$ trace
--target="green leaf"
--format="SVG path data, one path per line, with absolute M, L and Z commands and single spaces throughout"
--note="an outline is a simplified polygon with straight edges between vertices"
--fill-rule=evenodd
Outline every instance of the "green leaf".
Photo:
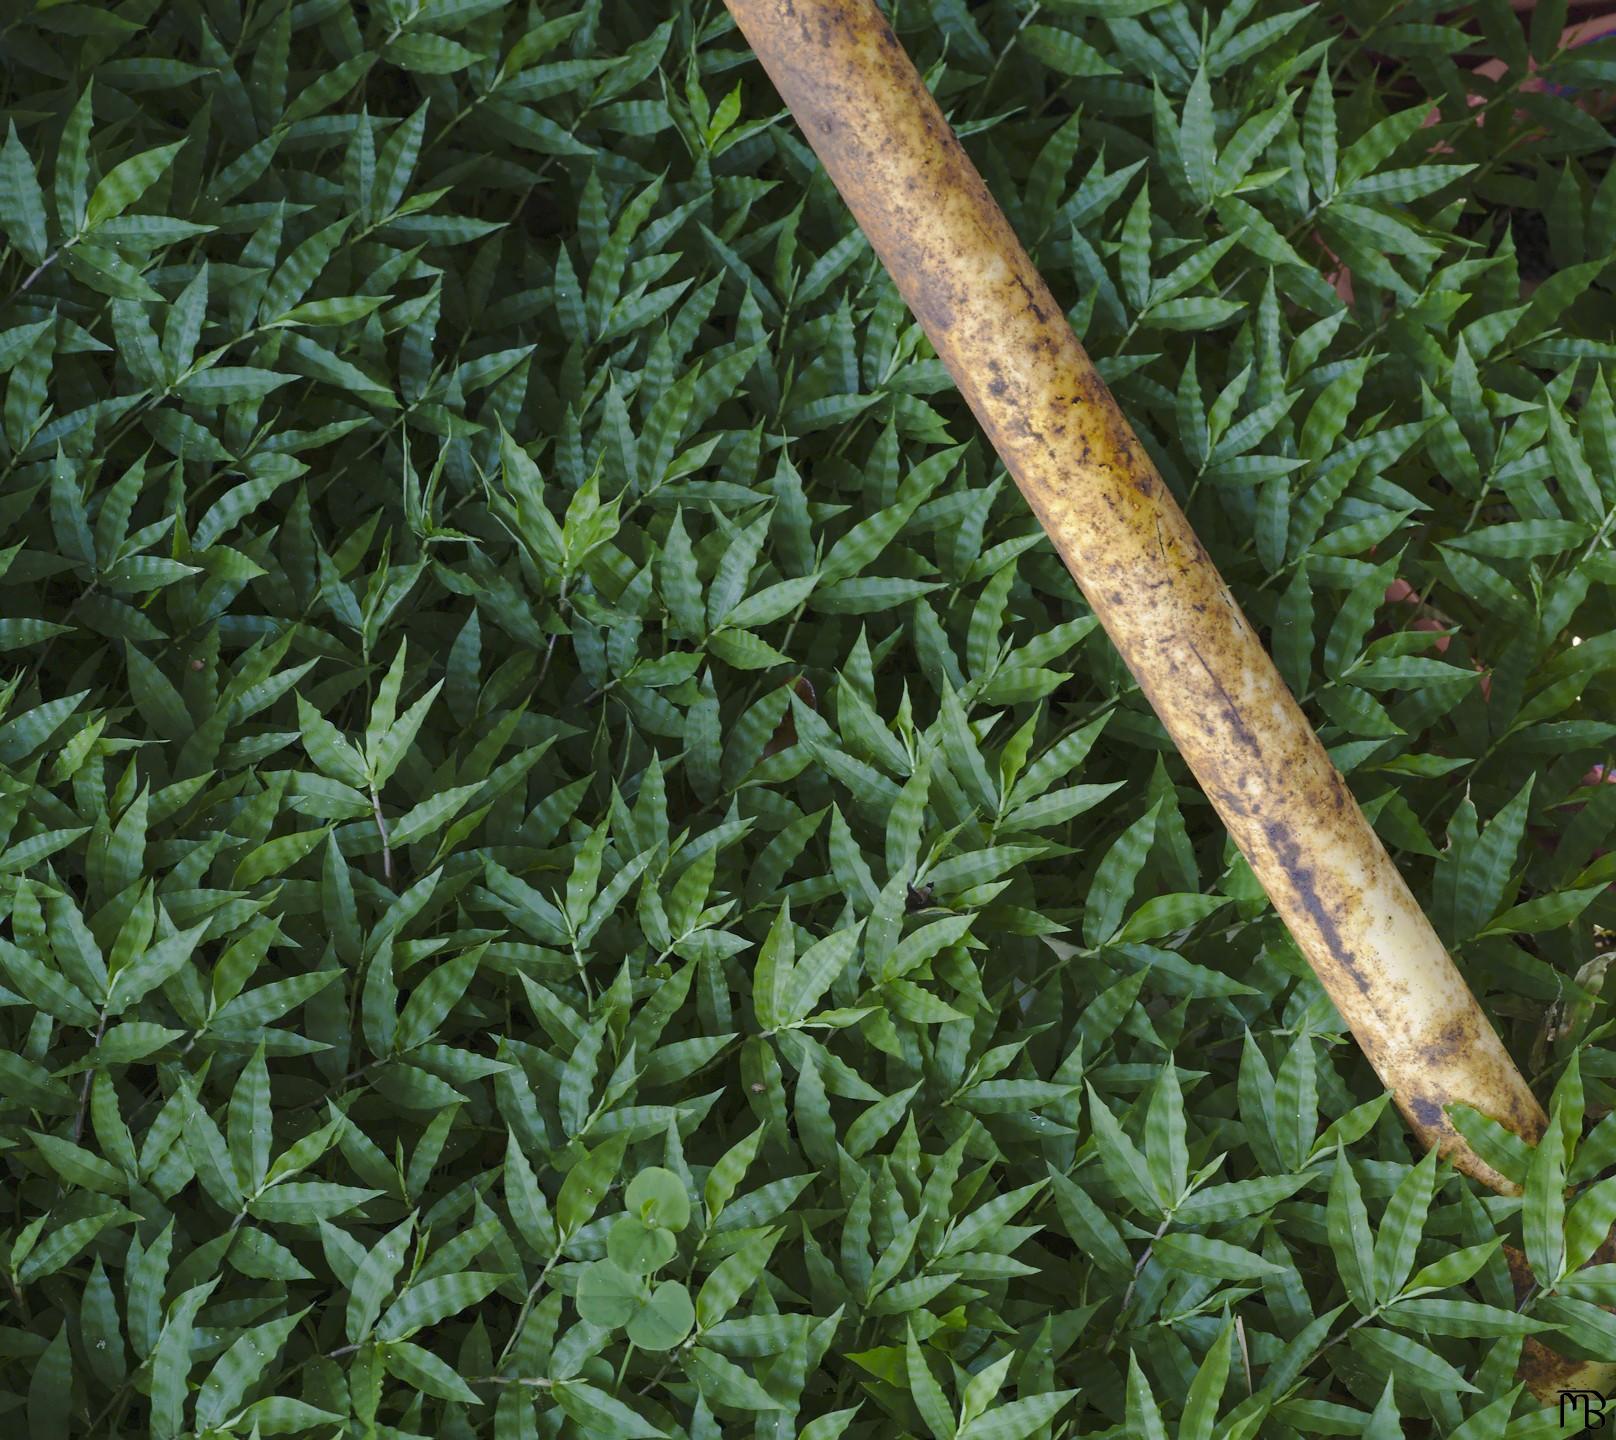
M 627 1210 L 645 1224 L 676 1232 L 684 1229 L 690 1218 L 690 1204 L 684 1181 L 671 1171 L 661 1167 L 652 1167 L 636 1174 L 625 1189 L 625 1203 Z
M 1157 1242 L 1157 1252 L 1170 1266 L 1191 1274 L 1234 1280 L 1262 1277 L 1282 1273 L 1282 1268 L 1244 1248 L 1210 1237 L 1186 1233 L 1169 1233 Z
M 1474 921 L 1484 921 L 1494 915 L 1504 897 L 1526 826 L 1527 806 L 1530 802 L 1534 780 L 1529 776 L 1510 802 L 1488 822 L 1477 845 L 1467 855 L 1467 863 L 1459 877 L 1456 902 L 1462 915 L 1474 916 Z
M 906 1352 L 906 1371 L 910 1396 L 935 1440 L 954 1440 L 957 1430 L 955 1419 L 942 1388 L 934 1376 L 916 1339 L 911 1325 L 907 1331 Z
M 649 1297 L 627 1323 L 626 1330 L 629 1341 L 643 1350 L 655 1353 L 672 1350 L 687 1338 L 695 1322 L 695 1309 L 687 1288 L 676 1280 L 665 1280 L 653 1289 Z
M 592 1324 L 607 1327 L 624 1326 L 641 1308 L 645 1294 L 645 1285 L 637 1273 L 623 1269 L 613 1260 L 591 1263 L 579 1277 L 576 1297 L 580 1316 Z
M 261 1188 L 268 1174 L 273 1124 L 269 1073 L 265 1058 L 265 1049 L 262 1041 L 238 1079 L 228 1108 L 228 1142 L 237 1180 L 245 1192 Z
M 1121 263 L 1123 284 L 1130 303 L 1137 309 L 1142 309 L 1148 299 L 1151 248 L 1149 186 L 1148 182 L 1140 188 L 1130 208 L 1124 225 Z
M 591 1218 L 603 1199 L 607 1189 L 615 1178 L 626 1148 L 626 1137 L 619 1135 L 606 1140 L 592 1149 L 568 1171 L 557 1200 L 556 1219 L 562 1239 L 569 1237 Z
M 704 1331 L 720 1321 L 755 1282 L 762 1272 L 781 1236 L 779 1230 L 764 1230 L 756 1233 L 737 1251 L 722 1261 L 704 1281 L 695 1298 L 696 1324 Z
M 677 1252 L 677 1240 L 669 1230 L 651 1228 L 628 1214 L 613 1225 L 607 1241 L 607 1257 L 618 1269 L 632 1276 L 647 1276 L 669 1262 Z
M 1121 73 L 1117 67 L 1105 60 L 1101 54 L 1074 34 L 1052 26 L 1034 24 L 1026 26 L 1021 32 L 1021 43 L 1042 63 L 1063 74 L 1076 77 L 1096 77 Z
M 108 172 L 96 186 L 88 201 L 85 223 L 86 230 L 93 230 L 124 211 L 139 200 L 156 181 L 167 172 L 185 142 L 180 141 L 143 152 L 125 160 Z
M 791 967 L 791 982 L 785 1012 L 788 1023 L 795 1023 L 807 1017 L 846 967 L 856 951 L 864 925 L 860 924 L 825 937 L 809 948 Z
M 1188 1178 L 1187 1126 L 1176 1068 L 1170 1058 L 1154 1088 L 1146 1120 L 1146 1155 L 1154 1187 L 1163 1209 L 1175 1206 L 1183 1194 Z
M 203 371 L 179 383 L 178 391 L 183 398 L 201 405 L 225 405 L 241 401 L 260 399 L 291 381 L 293 377 L 257 367 L 243 366 L 217 366 Z
M 709 1171 L 704 1187 L 704 1201 L 707 1211 L 709 1225 L 713 1224 L 729 1202 L 756 1156 L 764 1133 L 761 1127 L 728 1149 Z
M 1303 132 L 1304 153 L 1308 177 L 1316 195 L 1327 199 L 1335 191 L 1338 139 L 1332 77 L 1327 69 L 1321 68 L 1314 79 L 1304 113 Z
M 1107 851 L 1094 878 L 1084 910 L 1083 934 L 1085 943 L 1091 946 L 1101 945 L 1116 936 L 1118 926 L 1155 837 L 1156 825 L 1161 806 L 1159 801 L 1129 826 Z
M 1498 1249 L 1502 1241 L 1500 1237 L 1494 1240 L 1456 1250 L 1417 1271 L 1404 1286 L 1404 1294 L 1413 1294 L 1425 1289 L 1445 1289 L 1462 1285 L 1478 1272 Z
M 218 1426 L 233 1415 L 244 1397 L 274 1361 L 292 1332 L 307 1312 L 300 1312 L 266 1322 L 241 1335 L 214 1364 L 197 1395 L 196 1415 L 199 1426 Z
M 1346 1151 L 1338 1145 L 1328 1195 L 1327 1218 L 1330 1247 L 1335 1257 L 1337 1271 L 1354 1305 L 1366 1315 L 1375 1309 L 1375 1252 L 1361 1190 Z M 1404 1238 L 1394 1230 L 1391 1234 L 1400 1251 Z
M 1209 74 L 1204 68 L 1197 72 L 1185 100 L 1180 133 L 1180 147 L 1185 173 L 1191 193 L 1201 205 L 1209 205 L 1213 197 L 1213 172 L 1216 161 L 1213 107 Z
M 1198 1369 L 1186 1395 L 1183 1413 L 1178 1430 L 1179 1440 L 1212 1440 L 1218 1411 L 1228 1376 L 1235 1329 L 1232 1320 L 1226 1320 Z
M 476 1395 L 447 1363 L 425 1348 L 403 1340 L 395 1340 L 379 1350 L 388 1371 L 422 1393 L 442 1399 L 469 1405 L 480 1403 Z
M 504 1279 L 503 1275 L 470 1271 L 421 1281 L 406 1288 L 398 1300 L 387 1309 L 377 1327 L 377 1335 L 389 1342 L 402 1339 L 478 1303 Z
M 407 1256 L 408 1243 L 414 1227 L 414 1218 L 411 1214 L 387 1232 L 369 1249 L 348 1286 L 346 1313 L 346 1334 L 349 1343 L 360 1344 L 370 1335 Z
M 1384 1303 L 1400 1292 L 1411 1271 L 1434 1190 L 1437 1156 L 1433 1150 L 1405 1176 L 1392 1196 L 1377 1232 L 1373 1252 L 1373 1293 L 1379 1303 Z
M 434 1035 L 464 994 L 474 975 L 483 952 L 481 947 L 473 947 L 433 970 L 413 991 L 398 1021 L 393 1042 L 397 1051 L 413 1049 Z
M 1567 1161 L 1564 1133 L 1557 1106 L 1546 1132 L 1535 1148 L 1526 1174 L 1522 1212 L 1522 1227 L 1527 1258 L 1540 1284 L 1553 1285 L 1565 1272 L 1566 1246 L 1565 1229 L 1566 1207 L 1564 1190 Z
M 1167 1440 L 1167 1433 L 1161 1411 L 1145 1375 L 1134 1353 L 1130 1351 L 1127 1387 L 1126 1414 L 1127 1431 L 1131 1440 Z
M 34 163 L 20 142 L 14 122 L 9 125 L 6 142 L 0 149 L 0 225 L 10 242 L 34 265 L 44 262 L 49 244 L 42 196 Z
M 1027 1440 L 1050 1424 L 1056 1414 L 1079 1393 L 1075 1390 L 1059 1390 L 1016 1400 L 994 1408 L 970 1423 L 959 1432 L 959 1440 Z
M 1160 1206 L 1145 1157 L 1125 1134 L 1093 1087 L 1088 1085 L 1088 1109 L 1101 1161 L 1107 1176 L 1135 1207 L 1147 1214 L 1159 1213 Z
M 215 1280 L 190 1288 L 171 1307 L 152 1357 L 150 1426 L 154 1436 L 177 1437 L 183 1429 L 183 1414 L 186 1397 L 186 1378 L 190 1370 L 195 1319 L 202 1305 L 220 1282 Z
M 128 1183 L 124 1175 L 113 1165 L 75 1144 L 62 1138 L 31 1131 L 29 1137 L 48 1165 L 65 1182 L 105 1194 L 121 1194 L 127 1191 Z
M 83 230 L 89 191 L 89 140 L 93 122 L 94 77 L 87 77 L 65 125 L 57 154 L 54 186 L 57 216 L 62 231 L 71 234 Z
M 1349 1342 L 1354 1350 L 1377 1361 L 1384 1367 L 1395 1368 L 1398 1376 L 1417 1389 L 1432 1394 L 1476 1393 L 1477 1387 L 1469 1383 L 1460 1372 L 1438 1354 L 1408 1337 L 1376 1326 L 1352 1331 Z

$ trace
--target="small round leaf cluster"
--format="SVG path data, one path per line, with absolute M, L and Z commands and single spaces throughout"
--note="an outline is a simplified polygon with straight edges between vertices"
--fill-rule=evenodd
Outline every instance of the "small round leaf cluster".
M 637 1174 L 626 1189 L 627 1208 L 616 1220 L 607 1236 L 607 1258 L 591 1263 L 580 1275 L 576 1297 L 580 1317 L 595 1325 L 625 1331 L 629 1341 L 645 1351 L 671 1350 L 688 1336 L 696 1315 L 688 1288 L 676 1279 L 654 1282 L 655 1273 L 673 1259 L 677 1251 L 677 1235 L 690 1221 L 690 1203 L 682 1180 L 670 1170 L 654 1166 Z

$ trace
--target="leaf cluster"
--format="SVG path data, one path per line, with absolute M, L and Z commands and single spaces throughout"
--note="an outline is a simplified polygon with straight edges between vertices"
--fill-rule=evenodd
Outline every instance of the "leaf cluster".
M 1557 5 L 1524 30 L 1508 6 L 1242 0 L 952 0 L 897 8 L 898 29 L 1387 846 L 1556 1115 L 1535 1151 L 1472 1112 L 1457 1123 L 1525 1196 L 1493 1198 L 1414 1151 L 1394 1111 L 720 5 L 468 0 L 138 0 L 105 8 L 68 1 L 6 10 L 0 198 L 0 1412 L 36 1440 L 74 1435 L 1039 1440 L 1063 1436 L 1537 1436 L 1558 1432 L 1513 1377 L 1527 1347 L 1616 1355 L 1616 1283 L 1596 1252 L 1616 1217 L 1616 1058 L 1602 989 L 1611 952 L 1615 733 L 1615 179 L 1606 132 L 1563 89 L 1609 82 L 1611 41 L 1556 55 Z M 1503 1246 L 1524 1250 L 1536 1287 L 1518 1291 Z M 1508 64 L 1496 82 L 1468 71 L 1483 46 Z

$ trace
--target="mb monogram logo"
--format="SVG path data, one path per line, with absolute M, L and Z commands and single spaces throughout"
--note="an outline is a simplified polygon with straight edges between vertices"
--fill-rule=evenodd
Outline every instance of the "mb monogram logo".
M 1600 1430 L 1606 1425 L 1605 1407 L 1611 1398 L 1599 1391 L 1588 1389 L 1571 1389 L 1559 1391 L 1559 1421 L 1562 1427 L 1574 1421 L 1580 1410 L 1585 1430 Z

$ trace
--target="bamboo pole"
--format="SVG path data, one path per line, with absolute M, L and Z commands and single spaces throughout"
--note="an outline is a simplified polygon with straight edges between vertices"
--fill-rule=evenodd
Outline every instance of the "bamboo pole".
M 1520 1192 L 1457 1134 L 1443 1108 L 1464 1101 L 1535 1144 L 1547 1124 L 1543 1111 L 1365 817 L 873 0 L 725 0 L 731 12 L 1106 630 L 1414 1132 L 1467 1173 L 1505 1195 Z M 1602 1389 L 1616 1382 L 1616 1366 L 1565 1360 L 1532 1341 L 1521 1374 L 1536 1395 L 1551 1402 L 1560 1387 Z
M 726 0 L 736 20 L 1136 679 L 1410 1125 L 1460 1168 L 1504 1194 L 1517 1190 L 1455 1132 L 1442 1107 L 1464 1101 L 1532 1142 L 1543 1132 L 1544 1114 L 1081 345 L 873 0 Z

